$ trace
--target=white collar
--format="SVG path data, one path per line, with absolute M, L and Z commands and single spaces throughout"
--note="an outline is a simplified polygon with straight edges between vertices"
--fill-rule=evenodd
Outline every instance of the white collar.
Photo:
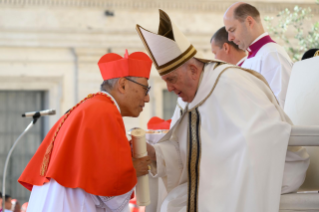
M 101 92 L 106 94 L 107 95 L 112 99 L 120 113 L 121 113 L 120 107 L 119 106 L 115 99 L 114 99 L 112 95 L 105 91 L 101 91 Z
M 240 61 L 238 61 L 236 65 L 238 66 L 240 64 L 245 60 L 247 59 L 247 56 L 243 57 Z
M 267 33 L 269 32 L 266 32 L 262 34 L 253 41 L 250 45 L 254 44 L 256 42 L 262 38 L 270 34 Z
M 232 67 L 234 65 L 229 64 L 221 65 L 215 68 L 215 66 L 219 64 L 216 62 L 212 63 L 206 63 L 204 67 L 202 82 L 201 82 L 194 98 L 192 102 L 188 103 L 185 107 L 186 108 L 187 106 L 189 111 L 200 105 L 205 101 L 206 97 L 210 95 L 213 87 L 214 86 L 219 75 L 224 69 L 228 67 Z

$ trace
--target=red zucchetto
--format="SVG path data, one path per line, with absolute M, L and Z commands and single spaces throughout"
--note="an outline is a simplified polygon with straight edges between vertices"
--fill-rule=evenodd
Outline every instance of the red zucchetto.
M 150 130 L 168 130 L 170 129 L 171 119 L 169 120 L 165 120 L 155 116 L 156 117 L 152 117 L 147 124 L 147 128 Z

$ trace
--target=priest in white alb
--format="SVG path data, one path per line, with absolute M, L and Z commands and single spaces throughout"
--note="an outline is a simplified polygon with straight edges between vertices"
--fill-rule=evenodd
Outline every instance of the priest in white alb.
M 161 212 L 202 212 L 206 211 L 219 212 L 278 212 L 287 148 L 292 126 L 290 119 L 284 113 L 264 78 L 259 73 L 221 62 L 203 59 L 166 13 L 160 10 L 160 20 L 158 33 L 154 33 L 137 25 L 137 31 L 144 45 L 152 59 L 161 77 L 167 83 L 167 89 L 179 96 L 179 104 L 175 111 L 169 132 L 154 146 L 148 145 L 148 152 L 153 161 L 151 170 L 153 175 L 162 178 L 169 193 L 161 205 Z M 300 148 L 306 159 L 304 169 L 308 166 L 307 154 L 304 148 Z M 300 176 L 291 176 L 291 181 L 299 180 Z
M 229 41 L 232 41 L 238 45 L 240 49 L 247 50 L 248 56 L 241 67 L 250 69 L 256 71 L 265 77 L 276 97 L 281 107 L 284 108 L 284 106 L 288 85 L 293 63 L 289 56 L 284 49 L 274 41 L 273 41 L 269 35 L 264 29 L 261 20 L 259 11 L 253 6 L 249 4 L 241 2 L 237 2 L 228 8 L 224 15 L 224 24 L 227 31 Z

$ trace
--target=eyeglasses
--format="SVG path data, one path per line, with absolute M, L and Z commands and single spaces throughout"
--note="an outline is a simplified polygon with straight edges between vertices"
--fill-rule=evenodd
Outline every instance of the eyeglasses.
M 151 88 L 151 86 L 147 87 L 149 86 L 144 85 L 133 80 L 125 77 L 126 80 L 127 78 L 127 80 L 137 84 L 141 86 L 145 89 L 145 96 L 147 96 Z

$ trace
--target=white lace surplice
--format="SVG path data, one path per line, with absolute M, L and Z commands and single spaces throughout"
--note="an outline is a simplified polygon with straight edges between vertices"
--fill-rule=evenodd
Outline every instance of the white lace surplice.
M 97 208 L 105 209 L 105 211 L 110 212 L 123 212 L 130 211 L 128 207 L 128 204 L 132 194 L 133 190 L 130 191 L 122 195 L 118 196 L 109 197 L 92 195 L 94 201 Z

